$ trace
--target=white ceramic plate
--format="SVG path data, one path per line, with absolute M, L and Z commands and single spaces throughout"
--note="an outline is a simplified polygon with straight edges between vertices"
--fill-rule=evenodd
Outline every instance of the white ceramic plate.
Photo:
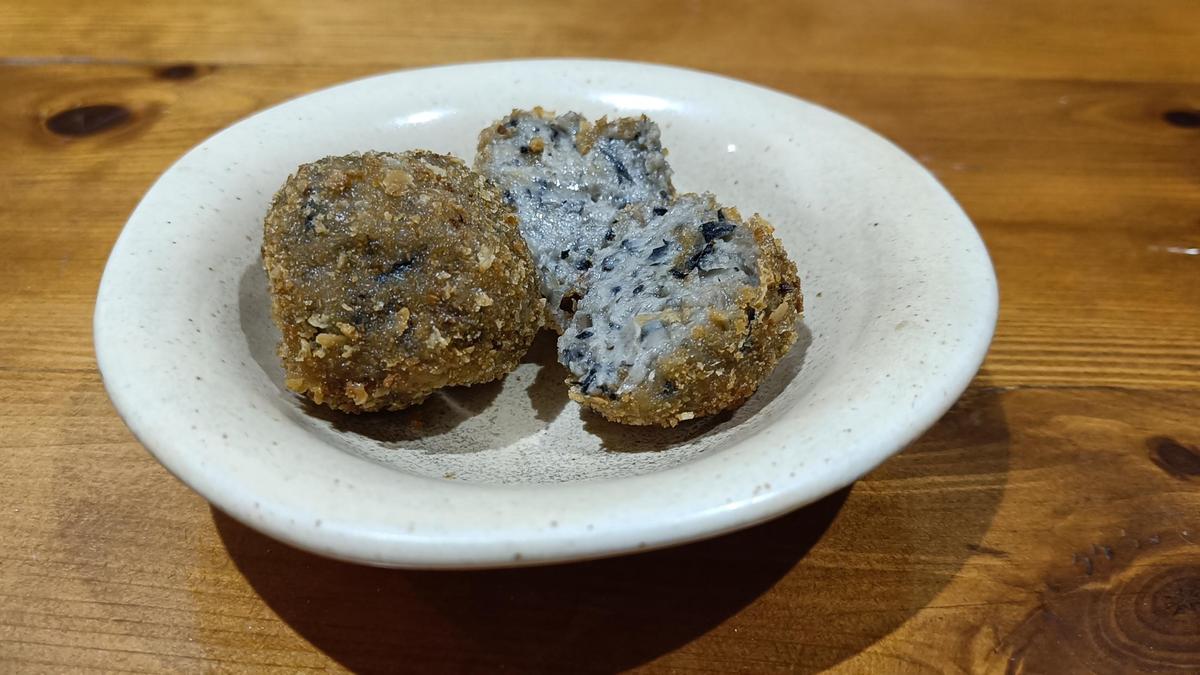
M 704 538 L 760 522 L 816 500 L 850 483 L 908 444 L 949 408 L 977 371 L 990 341 L 997 313 L 997 286 L 985 248 L 966 216 L 932 176 L 891 143 L 835 113 L 783 94 L 722 77 L 653 65 L 606 61 L 546 60 L 463 65 L 393 73 L 336 86 L 266 110 L 215 135 L 184 156 L 158 180 L 129 219 L 108 261 L 95 309 L 95 341 L 99 365 L 113 402 L 138 439 L 174 474 L 226 513 L 272 536 L 315 553 L 382 566 L 462 568 L 544 563 L 610 555 Z M 514 108 L 537 105 L 596 117 L 648 113 L 660 124 L 680 192 L 710 190 L 745 213 L 760 212 L 772 222 L 801 271 L 806 308 L 804 337 L 752 400 L 734 413 L 661 431 L 607 424 L 568 401 L 551 341 L 543 338 L 516 372 L 500 383 L 447 390 L 408 412 L 359 417 L 337 415 L 304 403 L 283 388 L 260 259 L 261 221 L 273 193 L 299 163 L 347 151 L 427 148 L 472 159 L 477 131 Z

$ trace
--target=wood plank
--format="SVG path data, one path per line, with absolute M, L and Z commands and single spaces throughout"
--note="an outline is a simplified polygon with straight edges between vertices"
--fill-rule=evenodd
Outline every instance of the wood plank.
M 167 475 L 132 440 L 103 444 L 88 439 L 51 451 L 49 438 L 31 439 L 36 447 L 0 453 L 0 513 L 25 512 L 37 518 L 0 518 L 0 660 L 138 670 L 303 669 L 336 664 L 359 672 L 392 667 L 539 672 L 579 669 L 596 672 L 645 665 L 680 671 L 769 671 L 834 667 L 843 672 L 1024 672 L 1056 671 L 1127 672 L 1131 667 L 1185 673 L 1200 666 L 1190 604 L 1200 581 L 1194 565 L 1200 510 L 1197 410 L 1200 392 L 1142 393 L 1087 389 L 1010 391 L 977 387 L 923 439 L 845 492 L 764 527 L 676 550 L 572 566 L 472 573 L 429 573 L 376 570 L 320 559 L 273 542 L 216 513 Z M 71 413 L 61 410 L 42 419 L 47 428 L 65 424 Z M 82 388 L 99 398 L 95 379 Z
M 525 1 L 502 4 L 473 0 L 439 5 L 435 13 L 413 2 L 300 3 L 278 4 L 225 0 L 187 5 L 160 3 L 136 7 L 72 0 L 49 6 L 15 2 L 0 4 L 0 55 L 15 63 L 80 58 L 104 61 L 179 61 L 212 64 L 365 64 L 394 67 L 525 56 L 585 56 L 665 62 L 711 70 L 739 70 L 764 63 L 801 72 L 815 69 L 845 73 L 975 75 L 1051 78 L 1200 81 L 1194 50 L 1200 39 L 1200 11 L 1192 0 L 1145 0 L 1135 3 L 1104 1 L 1083 4 L 1029 0 L 979 4 L 937 0 L 903 3 L 878 0 L 851 3 L 809 2 L 747 2 L 669 0 L 650 7 L 628 0 Z

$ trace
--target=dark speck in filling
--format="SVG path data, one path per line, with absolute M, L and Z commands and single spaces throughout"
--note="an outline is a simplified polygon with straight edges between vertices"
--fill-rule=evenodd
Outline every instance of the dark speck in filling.
M 511 128 L 516 128 L 518 125 L 518 121 L 515 119 L 510 119 L 508 122 L 508 126 Z
M 605 258 L 602 262 L 601 269 L 604 271 L 611 271 L 615 268 L 616 260 L 615 261 L 616 255 L 610 255 Z
M 641 293 L 644 289 L 644 284 L 639 284 L 632 291 L 633 295 L 637 295 Z
M 789 293 L 795 289 L 790 283 L 786 282 L 781 282 L 778 287 L 780 295 L 785 295 Z
M 726 220 L 726 216 L 723 210 L 724 209 L 718 209 L 717 212 L 717 216 L 718 220 L 722 222 Z
M 612 150 L 604 145 L 600 145 L 599 150 L 612 165 L 617 174 L 618 179 L 618 183 L 632 183 L 632 178 L 624 164 L 612 151 Z
M 576 294 L 565 295 L 561 300 L 559 307 L 562 311 L 570 313 L 575 312 L 577 301 L 581 298 Z
M 576 265 L 576 269 L 580 271 L 584 271 L 592 267 L 593 265 L 592 261 L 588 259 L 581 259 Z
M 653 210 L 654 215 L 659 216 L 667 215 L 668 209 L 664 207 L 654 207 Z
M 669 197 L 669 193 L 665 190 L 660 190 L 659 192 L 659 196 L 663 199 L 667 199 Z
M 560 253 L 560 259 L 567 259 L 569 256 L 569 250 L 562 250 Z
M 660 260 L 666 255 L 670 245 L 667 240 L 663 240 L 663 244 L 660 246 L 653 249 L 648 256 L 648 260 L 652 262 Z
M 748 307 L 746 310 L 747 317 L 750 322 L 754 321 L 756 314 L 756 310 L 752 307 Z
M 606 232 L 605 237 L 604 236 L 605 241 L 610 241 L 615 238 L 615 234 L 614 230 L 610 227 Z
M 610 291 L 612 295 L 616 295 L 621 292 L 622 287 L 618 285 L 619 286 L 613 286 Z
M 667 379 L 664 383 L 662 390 L 662 395 L 667 396 L 673 395 L 677 391 L 676 384 L 672 381 Z
M 519 152 L 524 155 L 529 154 L 530 150 L 531 149 L 527 146 L 523 145 L 519 147 Z
M 594 366 L 580 383 L 581 388 L 585 393 L 589 390 L 591 385 L 594 380 L 597 373 L 597 370 Z
M 706 242 L 710 242 L 715 239 L 729 236 L 735 228 L 735 224 L 731 222 L 723 220 L 705 222 L 701 226 L 701 231 Z
M 511 190 L 506 189 L 503 193 L 503 197 L 504 201 L 510 204 L 514 203 L 514 197 Z
M 585 330 L 580 332 L 575 336 L 577 339 L 584 340 L 589 338 L 593 336 L 594 332 L 591 330 Z
M 705 246 L 694 254 L 687 260 L 682 268 L 678 267 L 671 268 L 671 272 L 674 277 L 681 279 L 687 276 L 692 270 L 696 269 L 704 258 L 713 252 L 715 246 L 711 240 Z
M 551 127 L 550 140 L 551 138 L 552 143 L 557 141 L 558 138 L 560 134 L 559 128 L 555 127 Z

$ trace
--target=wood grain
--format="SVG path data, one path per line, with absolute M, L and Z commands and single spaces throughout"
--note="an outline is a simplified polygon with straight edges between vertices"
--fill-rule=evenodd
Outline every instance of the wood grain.
M 327 669 L 478 672 L 671 671 L 1182 673 L 1200 671 L 1200 424 L 1200 61 L 1200 5 L 1192 2 L 871 2 L 665 2 L 651 8 L 620 2 L 410 3 L 0 3 L 0 285 L 0 339 L 0 592 L 0 671 L 244 671 Z M 682 64 L 749 79 L 829 106 L 879 130 L 917 157 L 949 187 L 981 229 L 1001 278 L 1002 310 L 994 347 L 968 395 L 925 437 L 854 486 L 812 507 L 750 531 L 679 549 L 581 565 L 465 574 L 387 572 L 334 563 L 288 549 L 217 514 L 152 461 L 115 415 L 99 380 L 91 347 L 91 311 L 103 262 L 125 218 L 157 175 L 189 147 L 242 116 L 306 91 L 386 69 L 443 62 L 538 55 L 606 56 Z
M 662 61 L 727 72 L 759 67 L 886 74 L 920 74 L 1196 82 L 1200 74 L 1194 55 L 1200 32 L 1191 0 L 1144 0 L 1138 3 L 1018 0 L 982 4 L 935 0 L 907 3 L 873 0 L 852 3 L 667 0 L 647 7 L 635 2 L 529 0 L 499 4 L 483 0 L 447 3 L 434 12 L 425 2 L 374 0 L 353 3 L 220 1 L 188 4 L 169 2 L 146 7 L 120 1 L 65 0 L 48 9 L 29 3 L 7 2 L 0 6 L 0 54 L 18 62 L 70 59 L 180 61 L 220 64 L 328 64 L 406 66 L 525 56 L 587 56 Z

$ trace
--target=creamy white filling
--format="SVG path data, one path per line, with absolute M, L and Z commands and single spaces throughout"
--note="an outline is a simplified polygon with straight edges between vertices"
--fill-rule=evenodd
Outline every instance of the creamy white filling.
M 583 118 L 572 112 L 547 121 L 529 113 L 519 113 L 500 121 L 511 130 L 508 136 L 496 139 L 491 146 L 490 161 L 479 169 L 496 181 L 517 211 L 522 235 L 530 248 L 538 268 L 541 290 L 562 324 L 569 318 L 571 300 L 563 300 L 593 263 L 595 253 L 609 241 L 610 231 L 620 210 L 630 204 L 664 204 L 671 196 L 670 169 L 663 154 L 658 127 L 650 121 L 639 121 L 631 139 L 615 137 L 615 127 L 603 132 L 586 155 L 581 153 L 575 143 Z
M 578 380 L 584 393 L 615 396 L 631 391 L 653 377 L 659 360 L 683 346 L 696 327 L 710 323 L 709 309 L 729 311 L 736 305 L 740 289 L 757 286 L 757 244 L 748 226 L 727 216 L 711 195 L 681 195 L 670 207 L 624 210 L 614 226 L 614 239 L 594 253 L 594 263 L 584 280 L 587 288 L 559 344 L 560 359 Z

